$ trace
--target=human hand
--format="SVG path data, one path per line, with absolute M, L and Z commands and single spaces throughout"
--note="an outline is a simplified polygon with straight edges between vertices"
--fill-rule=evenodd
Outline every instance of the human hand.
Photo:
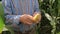
M 33 16 L 25 14 L 20 17 L 20 21 L 24 24 L 31 25 L 33 22 Z

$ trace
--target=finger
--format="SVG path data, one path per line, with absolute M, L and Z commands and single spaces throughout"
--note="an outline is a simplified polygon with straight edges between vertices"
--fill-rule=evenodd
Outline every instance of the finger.
M 24 24 L 31 24 L 32 22 L 26 17 L 24 17 L 24 21 L 23 19 Z
M 33 16 L 29 15 L 28 16 L 27 18 L 31 21 L 33 22 L 34 21 Z
M 27 18 L 27 20 L 26 18 L 27 22 L 32 23 L 32 20 L 31 20 Z
M 33 23 L 30 19 L 27 18 L 26 21 L 27 24 L 30 25 Z
M 33 17 L 29 15 L 28 17 L 28 15 L 24 15 L 24 16 L 23 20 L 24 24 L 32 24 L 32 20 L 29 18 Z
M 29 25 L 33 24 L 27 20 L 23 22 L 25 23 L 23 24 Z

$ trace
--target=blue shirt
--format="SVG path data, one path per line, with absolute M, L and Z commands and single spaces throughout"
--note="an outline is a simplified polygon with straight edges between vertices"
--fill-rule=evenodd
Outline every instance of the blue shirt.
M 18 25 L 20 21 L 19 20 L 21 15 L 26 14 L 34 15 L 32 14 L 35 12 L 39 12 L 39 7 L 38 0 L 2 0 L 2 3 L 4 8 L 4 12 L 6 20 L 5 22 L 6 24 L 11 26 L 11 27 L 15 29 L 13 30 L 24 32 L 29 30 L 33 28 L 34 28 L 35 24 L 34 23 L 31 25 L 30 26 L 22 24 Z

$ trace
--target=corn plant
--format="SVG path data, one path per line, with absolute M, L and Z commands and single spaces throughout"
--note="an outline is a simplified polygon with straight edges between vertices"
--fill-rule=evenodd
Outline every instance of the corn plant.
M 39 2 L 40 9 L 42 13 L 42 20 L 41 20 L 41 23 L 39 29 L 37 29 L 39 31 L 40 30 L 40 32 L 38 32 L 39 34 L 56 34 L 57 29 L 56 28 L 58 27 L 56 26 L 59 21 L 57 20 L 60 19 L 59 17 L 59 11 L 58 11 L 58 0 L 38 0 Z M 45 28 L 47 29 L 45 30 Z M 43 29 L 44 29 L 44 30 Z M 43 31 L 42 30 L 43 30 Z M 42 32 L 41 32 L 42 31 Z M 48 33 L 47 33 L 48 32 Z

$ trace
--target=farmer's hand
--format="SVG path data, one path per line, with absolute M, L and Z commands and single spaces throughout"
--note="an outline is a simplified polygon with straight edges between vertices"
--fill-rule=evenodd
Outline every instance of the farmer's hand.
M 30 15 L 25 14 L 20 17 L 20 21 L 24 24 L 31 25 L 33 22 L 33 17 Z

